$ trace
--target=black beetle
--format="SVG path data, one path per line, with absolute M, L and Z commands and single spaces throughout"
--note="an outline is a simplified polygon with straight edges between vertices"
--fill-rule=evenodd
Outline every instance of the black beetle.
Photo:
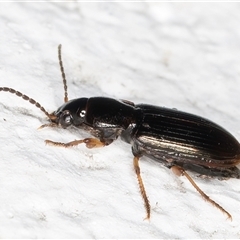
M 126 100 L 117 100 L 110 98 L 102 97 L 80 98 L 68 101 L 67 86 L 64 70 L 61 57 L 61 45 L 59 45 L 58 52 L 59 62 L 63 80 L 65 92 L 65 103 L 56 111 L 50 114 L 36 101 L 21 93 L 11 88 L 5 87 L 0 87 L 0 91 L 10 92 L 28 101 L 33 104 L 46 114 L 51 122 L 40 127 L 56 127 L 67 128 L 71 126 L 84 130 L 91 134 L 95 138 L 86 138 L 82 140 L 77 140 L 67 143 L 54 142 L 46 139 L 46 143 L 54 146 L 71 147 L 83 143 L 89 148 L 102 147 L 110 144 L 120 136 L 122 140 L 132 145 L 132 150 L 134 157 L 133 164 L 137 176 L 142 197 L 143 197 L 147 214 L 146 218 L 150 218 L 150 205 L 140 173 L 139 160 L 141 156 L 146 156 L 160 162 L 165 166 L 172 169 L 175 174 L 179 175 L 184 175 L 201 195 L 206 200 L 222 211 L 231 219 L 231 215 L 223 208 L 204 193 L 195 183 L 185 170 L 189 170 L 200 174 L 224 179 L 229 178 L 240 178 L 240 171 L 236 166 L 240 161 L 240 146 L 238 141 L 228 132 L 218 125 L 204 118 L 176 110 L 144 104 L 135 104 Z

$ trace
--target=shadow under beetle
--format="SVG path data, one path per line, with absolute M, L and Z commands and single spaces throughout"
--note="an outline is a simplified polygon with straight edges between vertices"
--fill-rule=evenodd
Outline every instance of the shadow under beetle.
M 49 140 L 45 140 L 46 144 L 57 146 L 66 147 L 72 147 L 77 145 L 83 143 L 89 148 L 101 147 L 109 145 L 120 136 L 123 141 L 131 144 L 134 157 L 133 164 L 137 177 L 141 194 L 143 198 L 147 215 L 146 218 L 150 219 L 150 205 L 140 173 L 139 160 L 142 156 L 146 156 L 160 162 L 179 176 L 184 175 L 205 200 L 211 203 L 220 210 L 227 215 L 228 219 L 232 219 L 231 215 L 222 207 L 203 192 L 196 184 L 185 170 L 189 170 L 204 175 L 221 178 L 240 178 L 240 171 L 236 166 L 240 161 L 240 144 L 230 133 L 218 125 L 208 120 L 201 117 L 176 110 L 144 104 L 135 104 L 126 100 L 117 100 L 110 98 L 102 97 L 80 98 L 68 101 L 67 84 L 61 57 L 61 45 L 58 46 L 58 56 L 64 87 L 64 104 L 50 115 L 39 103 L 18 91 L 7 87 L 0 87 L 0 91 L 10 92 L 33 104 L 43 112 L 49 119 L 50 123 L 41 126 L 40 128 L 49 127 L 56 127 L 67 128 L 71 126 L 81 129 L 91 134 L 95 138 L 87 138 L 66 143 L 56 142 Z

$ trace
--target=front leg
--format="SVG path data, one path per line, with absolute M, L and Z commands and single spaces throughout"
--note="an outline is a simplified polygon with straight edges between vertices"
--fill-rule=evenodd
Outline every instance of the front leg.
M 45 143 L 49 145 L 63 147 L 67 148 L 70 147 L 76 146 L 82 143 L 85 143 L 86 147 L 89 148 L 94 148 L 103 147 L 108 145 L 114 141 L 110 139 L 104 140 L 105 139 L 100 140 L 96 138 L 86 138 L 81 140 L 76 140 L 66 143 L 56 142 L 49 140 L 45 140 Z

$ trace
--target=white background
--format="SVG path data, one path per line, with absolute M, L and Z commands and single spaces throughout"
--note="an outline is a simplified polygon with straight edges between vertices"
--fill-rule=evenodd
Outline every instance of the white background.
M 0 3 L 0 85 L 11 87 L 23 92 L 38 101 L 50 112 L 56 110 L 63 102 L 63 89 L 57 56 L 57 47 L 60 42 L 63 46 L 63 60 L 67 78 L 70 98 L 97 96 L 105 96 L 130 100 L 136 103 L 148 103 L 186 111 L 209 118 L 229 130 L 236 138 L 240 140 L 240 3 L 55 3 Z M 226 220 L 226 216 L 210 204 L 204 201 L 184 177 L 178 178 L 170 171 L 157 162 L 142 157 L 140 163 L 141 171 L 152 209 L 151 221 L 142 221 L 146 215 L 133 168 L 131 146 L 118 140 L 106 148 L 90 150 L 83 145 L 68 150 L 44 145 L 44 139 L 66 142 L 88 136 L 80 131 L 47 128 L 36 130 L 41 124 L 48 123 L 45 115 L 32 105 L 9 93 L 0 92 L 0 234 L 0 238 L 173 238 L 240 238 L 240 180 L 234 178 L 223 182 L 216 179 L 202 179 L 192 172 L 191 175 L 200 187 L 210 196 L 232 214 L 233 221 Z

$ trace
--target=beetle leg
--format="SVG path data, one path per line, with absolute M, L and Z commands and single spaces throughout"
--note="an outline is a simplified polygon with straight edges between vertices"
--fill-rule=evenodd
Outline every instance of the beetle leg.
M 38 126 L 38 130 L 46 127 L 57 127 L 59 126 L 55 123 L 50 123 L 48 124 L 44 124 L 39 127 Z
M 146 194 L 145 188 L 140 174 L 140 169 L 139 164 L 138 162 L 140 157 L 135 156 L 133 160 L 134 169 L 137 176 L 138 181 L 141 194 L 143 198 L 145 207 L 147 214 L 146 218 L 144 219 L 150 219 L 150 204 L 148 198 Z
M 213 200 L 200 189 L 194 181 L 189 175 L 182 167 L 178 166 L 174 165 L 176 166 L 172 166 L 171 169 L 177 176 L 185 176 L 196 190 L 197 190 L 204 199 L 212 204 L 221 211 L 227 215 L 230 220 L 232 220 L 232 217 L 226 210 Z
M 66 143 L 56 142 L 49 140 L 45 140 L 45 142 L 46 144 L 55 146 L 64 147 L 66 148 L 76 146 L 82 143 L 85 143 L 86 147 L 89 148 L 93 148 L 102 147 L 109 144 L 107 144 L 107 143 L 103 141 L 103 142 L 96 138 L 87 138 L 80 140 L 76 140 Z

